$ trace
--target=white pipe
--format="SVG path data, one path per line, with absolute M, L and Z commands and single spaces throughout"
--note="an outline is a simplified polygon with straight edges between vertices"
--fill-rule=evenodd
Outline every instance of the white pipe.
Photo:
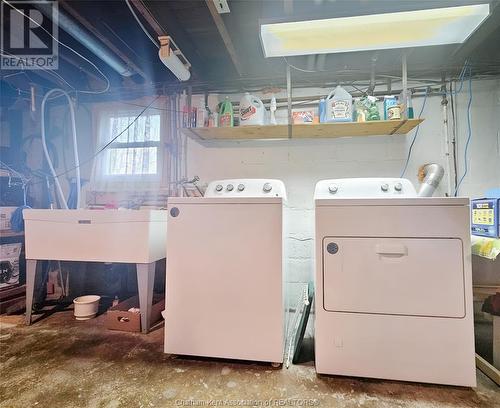
M 447 196 L 450 198 L 455 190 L 453 183 L 452 166 L 451 141 L 449 136 L 448 119 L 448 111 L 447 107 L 448 103 L 446 96 L 444 96 L 441 103 L 442 107 L 443 121 L 443 131 L 445 147 L 445 163 L 447 179 Z
M 435 163 L 425 165 L 423 170 L 424 174 L 424 179 L 421 184 L 418 193 L 418 197 L 430 197 L 432 196 L 444 175 L 444 170 L 442 166 Z
M 59 181 L 49 154 L 46 142 L 45 125 L 45 105 L 50 95 L 57 93 L 63 94 L 67 99 L 69 107 L 73 140 L 74 159 L 75 163 L 77 188 L 76 195 L 77 193 L 77 203 L 76 207 L 80 209 L 80 193 L 81 187 L 80 166 L 78 154 L 76 123 L 74 106 L 70 96 L 66 91 L 56 88 L 47 92 L 42 100 L 41 107 L 41 132 L 43 149 L 52 175 L 55 181 L 56 188 L 62 202 L 63 208 L 68 209 L 66 197 L 64 195 Z

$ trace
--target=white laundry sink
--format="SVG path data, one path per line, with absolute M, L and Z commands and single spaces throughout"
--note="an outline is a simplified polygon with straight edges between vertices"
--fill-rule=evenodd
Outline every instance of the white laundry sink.
M 73 210 L 25 209 L 23 213 L 25 224 L 26 259 L 106 262 L 129 263 L 150 263 L 165 257 L 166 249 L 166 232 L 167 212 L 159 210 L 93 210 L 83 209 Z

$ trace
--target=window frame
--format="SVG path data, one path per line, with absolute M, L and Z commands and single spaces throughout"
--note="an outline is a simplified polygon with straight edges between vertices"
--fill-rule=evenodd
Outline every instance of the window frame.
M 157 109 L 151 109 L 140 116 L 151 115 L 158 115 L 160 119 L 159 141 L 130 142 L 130 143 L 114 141 L 102 152 L 94 159 L 91 181 L 94 190 L 147 190 L 153 188 L 160 188 L 163 180 L 165 152 L 164 153 L 165 116 L 164 111 Z M 156 174 L 106 174 L 106 168 L 109 164 L 109 149 L 143 148 L 156 146 L 157 150 Z M 142 105 L 147 106 L 147 102 L 141 101 L 137 101 L 138 107 L 130 106 L 120 103 L 113 103 L 104 107 L 99 104 L 94 109 L 96 116 L 94 138 L 96 152 L 107 144 L 111 137 L 109 134 L 105 136 L 105 132 L 108 132 L 111 118 L 123 116 L 130 117 L 135 117 L 139 115 L 143 109 Z

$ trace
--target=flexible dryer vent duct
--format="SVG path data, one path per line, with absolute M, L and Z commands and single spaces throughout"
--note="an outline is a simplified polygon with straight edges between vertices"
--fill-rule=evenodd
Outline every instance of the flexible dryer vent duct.
M 56 16 L 52 16 L 52 3 L 37 3 L 38 10 L 48 18 L 57 18 L 58 26 L 64 30 L 85 47 L 121 75 L 127 77 L 133 76 L 135 72 L 130 69 L 126 64 L 86 30 L 78 25 L 61 7 L 55 8 Z
M 434 193 L 437 187 L 442 179 L 444 174 L 444 170 L 442 166 L 433 162 L 432 164 L 426 164 L 420 167 L 418 177 L 421 184 L 418 192 L 418 196 L 423 197 L 431 197 Z

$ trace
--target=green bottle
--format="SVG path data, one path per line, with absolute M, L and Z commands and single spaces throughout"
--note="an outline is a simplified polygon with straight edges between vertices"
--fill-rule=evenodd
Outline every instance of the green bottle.
M 234 118 L 233 107 L 231 102 L 227 96 L 224 101 L 219 104 L 219 127 L 233 127 L 234 125 Z

